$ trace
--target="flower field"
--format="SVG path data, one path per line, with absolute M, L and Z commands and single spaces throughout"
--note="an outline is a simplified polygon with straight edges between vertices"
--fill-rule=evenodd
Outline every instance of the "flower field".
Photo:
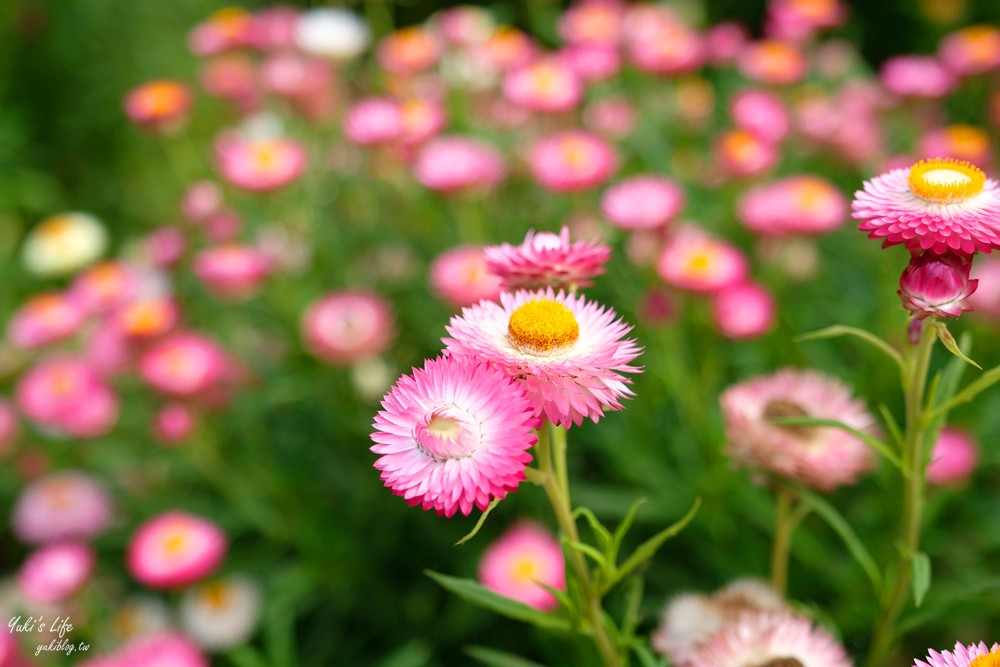
M 836 0 L 767 0 L 758 13 L 689 0 L 459 3 L 367 2 L 353 6 L 130 2 L 15 0 L 0 13 L 0 304 L 5 328 L 0 346 L 0 609 L 0 667 L 300 667 L 358 666 L 995 667 L 1000 664 L 1000 452 L 1000 343 L 1000 184 L 1000 14 L 987 3 L 902 2 L 913 39 L 892 32 L 873 9 Z

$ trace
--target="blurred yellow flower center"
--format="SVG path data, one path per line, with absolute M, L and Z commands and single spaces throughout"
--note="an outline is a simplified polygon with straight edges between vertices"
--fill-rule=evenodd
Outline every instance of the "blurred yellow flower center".
M 759 142 L 753 134 L 747 131 L 741 130 L 734 130 L 726 134 L 723 139 L 723 151 L 736 161 L 743 162 L 752 159 L 757 154 L 759 147 Z
M 945 130 L 945 136 L 952 149 L 952 152 L 960 156 L 972 158 L 989 152 L 990 148 L 989 137 L 985 130 L 975 126 L 963 124 L 949 125 Z
M 175 556 L 184 550 L 187 543 L 187 535 L 183 532 L 175 532 L 167 537 L 164 541 L 163 546 L 164 553 L 168 556 Z
M 125 331 L 130 334 L 140 336 L 158 333 L 164 326 L 168 320 L 169 306 L 161 301 L 140 301 L 131 305 L 124 310 L 121 317 L 122 325 Z
M 451 440 L 456 439 L 461 432 L 461 424 L 455 419 L 440 415 L 435 415 L 429 421 L 426 427 L 428 432 L 440 438 Z
M 822 210 L 829 205 L 831 197 L 831 191 L 824 181 L 814 178 L 808 177 L 804 177 L 795 183 L 794 190 L 799 207 L 804 210 L 812 212 Z
M 959 161 L 949 158 L 934 158 L 930 160 L 922 160 L 911 167 L 909 178 L 909 187 L 913 194 L 927 201 L 937 203 L 958 203 L 982 191 L 985 183 L 985 175 L 983 171 L 965 161 Z
M 521 585 L 535 582 L 538 578 L 538 573 L 536 563 L 531 558 L 522 558 L 515 561 L 512 565 L 510 574 L 512 579 L 518 584 Z
M 155 82 L 143 87 L 140 103 L 145 113 L 151 116 L 162 116 L 174 113 L 183 105 L 185 92 L 181 86 L 173 82 Z
M 556 92 L 559 82 L 559 72 L 553 65 L 546 63 L 535 65 L 531 72 L 531 78 L 534 90 L 537 94 L 544 95 Z
M 530 354 L 543 355 L 561 350 L 576 342 L 579 337 L 579 326 L 571 310 L 558 302 L 547 300 L 535 300 L 524 304 L 512 313 L 509 320 L 508 331 L 511 340 L 517 349 Z
M 759 48 L 760 67 L 766 76 L 782 76 L 796 67 L 799 54 L 795 48 L 785 43 L 774 40 L 769 40 L 761 44 Z
M 577 168 L 585 166 L 588 164 L 590 156 L 586 142 L 574 137 L 570 137 L 563 140 L 560 145 L 560 150 L 565 166 L 572 168 Z
M 1000 667 L 1000 649 L 995 649 L 989 653 L 978 656 L 970 663 L 969 667 Z
M 225 607 L 230 598 L 230 592 L 227 586 L 221 582 L 212 582 L 204 585 L 201 589 L 201 597 L 209 606 L 215 609 L 220 609 Z
M 273 167 L 278 163 L 280 155 L 280 145 L 275 142 L 263 142 L 253 145 L 251 149 L 252 159 L 255 165 L 263 169 L 267 169 Z

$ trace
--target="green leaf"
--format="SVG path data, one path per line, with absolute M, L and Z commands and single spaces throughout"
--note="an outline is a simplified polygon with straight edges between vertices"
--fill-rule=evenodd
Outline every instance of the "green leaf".
M 484 587 L 472 579 L 454 577 L 427 570 L 426 574 L 447 590 L 467 601 L 507 617 L 532 624 L 540 628 L 565 631 L 571 628 L 570 620 L 554 613 L 547 613 L 530 606 L 494 592 Z
M 639 659 L 640 664 L 644 667 L 662 667 L 665 665 L 665 661 L 659 658 L 651 651 L 649 647 L 644 644 L 636 642 L 632 646 L 633 651 Z
M 980 365 L 965 355 L 959 347 L 954 338 L 943 322 L 936 322 L 938 338 L 953 355 L 980 370 L 983 370 Z
M 573 512 L 574 521 L 582 516 L 586 519 L 603 553 L 608 554 L 612 544 L 612 538 L 610 533 L 600 522 L 591 510 L 585 507 L 578 507 Z
M 853 557 L 867 574 L 877 595 L 881 595 L 882 587 L 882 579 L 881 574 L 874 560 L 845 518 L 826 500 L 802 487 L 794 487 L 802 502 L 823 518 L 830 527 L 839 535 Z
M 400 647 L 384 658 L 378 663 L 378 667 L 424 667 L 430 660 L 432 656 L 430 647 L 426 642 L 419 640 L 413 640 Z
M 603 570 L 607 570 L 609 563 L 606 557 L 598 550 L 592 546 L 581 542 L 572 541 L 564 538 L 562 542 L 565 547 L 579 552 L 590 558 L 597 565 Z
M 912 585 L 915 607 L 920 607 L 931 583 L 931 563 L 927 554 L 921 551 L 917 551 L 910 556 L 913 575 L 912 580 Z
M 503 498 L 494 498 L 490 503 L 485 511 L 483 511 L 473 529 L 466 535 L 458 541 L 456 542 L 454 546 L 460 546 L 473 538 L 480 530 L 484 524 L 488 516 L 492 511 L 500 502 Z
M 901 429 L 891 412 L 885 404 L 880 404 L 878 408 L 881 415 L 886 425 L 889 432 L 897 446 L 901 448 L 904 446 L 904 437 Z
M 631 504 L 628 511 L 622 521 L 616 529 L 613 542 L 613 557 L 615 562 L 617 562 L 617 557 L 624 539 L 628 531 L 631 527 L 637 514 L 639 508 L 646 502 L 645 498 L 640 497 Z
M 631 578 L 628 583 L 625 595 L 626 607 L 621 626 L 621 631 L 626 641 L 630 641 L 634 637 L 635 631 L 641 619 L 641 605 L 644 589 L 643 577 L 636 576 Z
M 971 401 L 974 397 L 1000 380 L 1000 365 L 991 369 L 969 384 L 961 391 L 957 393 L 954 397 L 931 410 L 926 416 L 928 423 L 932 422 L 960 404 Z
M 899 469 L 905 473 L 905 469 L 901 460 L 885 443 L 871 435 L 842 422 L 836 420 L 805 417 L 784 417 L 771 419 L 771 423 L 778 425 L 797 426 L 822 426 L 836 428 L 850 434 L 864 442 Z
M 544 667 L 543 665 L 512 654 L 480 646 L 471 646 L 466 649 L 466 653 L 473 658 L 490 667 Z
M 249 645 L 245 644 L 228 650 L 224 655 L 229 662 L 237 667 L 269 667 L 270 663 L 254 648 Z
M 652 558 L 665 541 L 676 535 L 687 526 L 697 513 L 700 507 L 701 501 L 698 497 L 689 512 L 681 519 L 644 542 L 635 550 L 616 572 L 616 576 L 604 585 L 604 592 L 633 572 L 637 568 Z
M 844 336 L 854 336 L 868 343 L 891 359 L 903 373 L 906 368 L 902 357 L 899 352 L 884 340 L 869 332 L 858 328 L 841 325 L 835 325 L 799 336 L 793 339 L 797 342 Z

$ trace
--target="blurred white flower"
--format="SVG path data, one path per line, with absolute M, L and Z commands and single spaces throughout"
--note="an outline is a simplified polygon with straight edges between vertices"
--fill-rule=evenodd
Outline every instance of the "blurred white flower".
M 23 246 L 22 259 L 27 270 L 34 274 L 44 276 L 55 276 L 69 274 L 89 264 L 102 256 L 108 246 L 108 234 L 101 222 L 92 215 L 76 212 L 70 212 L 48 217 L 31 230 Z
M 186 591 L 181 599 L 179 609 L 180 623 L 184 631 L 201 646 L 210 651 L 220 651 L 246 642 L 253 634 L 261 613 L 262 594 L 259 585 L 250 578 L 243 576 L 232 576 L 200 584 Z
M 347 10 L 336 8 L 324 8 L 305 12 L 300 18 L 296 27 L 295 41 L 299 48 L 310 54 L 334 60 L 350 60 L 361 54 L 370 42 L 370 31 L 366 23 L 355 14 Z

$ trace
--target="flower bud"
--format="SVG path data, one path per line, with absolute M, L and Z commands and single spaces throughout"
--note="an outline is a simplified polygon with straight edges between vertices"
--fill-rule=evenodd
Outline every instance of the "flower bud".
M 940 255 L 927 252 L 912 256 L 909 264 L 901 276 L 899 294 L 905 308 L 920 320 L 929 316 L 939 318 L 958 317 L 961 313 L 972 309 L 966 300 L 976 289 L 979 280 L 969 278 L 972 260 L 970 256 L 947 253 Z

